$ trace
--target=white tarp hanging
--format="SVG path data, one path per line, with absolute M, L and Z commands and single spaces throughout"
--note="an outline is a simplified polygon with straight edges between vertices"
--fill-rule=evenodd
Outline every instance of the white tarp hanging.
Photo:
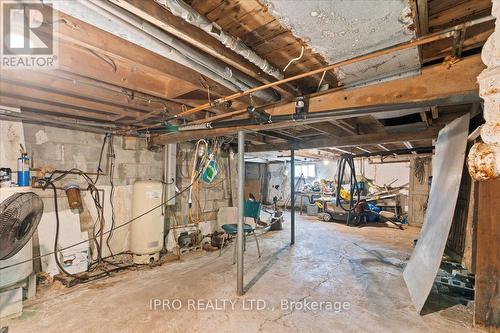
M 423 226 L 417 244 L 405 269 L 403 275 L 416 311 L 421 311 L 427 299 L 439 268 L 452 222 L 460 184 L 464 163 L 469 123 L 469 113 L 446 125 L 439 133 L 435 147 L 435 154 L 432 161 L 432 181 L 428 203 Z

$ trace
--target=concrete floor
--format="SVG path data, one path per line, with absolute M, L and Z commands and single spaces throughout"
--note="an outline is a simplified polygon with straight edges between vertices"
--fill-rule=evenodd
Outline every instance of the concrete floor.
M 57 290 L 51 289 L 29 304 L 20 318 L 2 321 L 1 326 L 9 326 L 9 333 L 28 332 L 237 332 L 414 332 L 470 332 L 471 315 L 465 306 L 455 305 L 439 311 L 430 309 L 425 316 L 416 315 L 402 277 L 402 269 L 411 252 L 411 244 L 419 230 L 411 228 L 403 231 L 395 228 L 370 227 L 354 228 L 339 224 L 320 222 L 313 218 L 297 216 L 297 244 L 289 247 L 289 224 L 281 231 L 268 233 L 259 239 L 264 256 L 258 261 L 254 242 L 249 241 L 245 259 L 245 280 L 249 289 L 244 297 L 235 297 L 235 267 L 232 263 L 232 246 L 219 258 L 217 253 L 197 253 L 184 256 L 181 262 L 176 261 L 151 269 L 124 272 L 113 277 L 68 289 Z M 334 309 L 323 303 L 323 310 L 281 307 L 290 301 L 328 301 Z M 167 305 L 152 310 L 152 299 L 169 300 L 170 310 Z M 194 300 L 203 300 L 202 304 L 194 304 L 197 310 L 192 309 Z M 230 302 L 234 302 L 234 311 Z

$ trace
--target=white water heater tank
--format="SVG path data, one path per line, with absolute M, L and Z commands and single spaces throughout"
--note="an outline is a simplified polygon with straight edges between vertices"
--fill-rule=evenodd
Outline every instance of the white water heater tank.
M 131 222 L 131 251 L 133 254 L 134 262 L 138 264 L 148 264 L 159 260 L 159 254 L 163 246 L 164 230 L 164 225 L 161 206 Z M 133 192 L 132 215 L 133 218 L 145 213 L 162 203 L 162 183 L 158 181 L 146 180 L 148 181 L 136 181 L 133 186 Z

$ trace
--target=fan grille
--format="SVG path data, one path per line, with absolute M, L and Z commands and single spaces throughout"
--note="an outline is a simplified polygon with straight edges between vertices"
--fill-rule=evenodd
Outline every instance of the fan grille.
M 29 241 L 40 221 L 43 211 L 43 203 L 39 196 L 31 192 L 25 193 L 16 193 L 8 198 L 0 204 L 0 260 L 8 259 L 17 253 Z

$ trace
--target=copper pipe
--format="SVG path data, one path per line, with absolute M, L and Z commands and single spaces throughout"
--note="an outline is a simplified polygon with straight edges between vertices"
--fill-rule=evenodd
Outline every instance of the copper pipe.
M 181 118 L 196 113 L 210 107 L 245 96 L 257 91 L 273 87 L 278 85 L 335 69 L 336 68 L 359 62 L 402 50 L 430 43 L 455 36 L 456 32 L 466 28 L 490 21 L 496 18 L 490 15 L 485 17 L 465 22 L 438 32 L 419 37 L 403 43 L 360 56 L 335 63 L 328 66 L 297 75 L 253 88 L 221 98 L 215 100 L 179 113 L 174 117 Z M 196 123 L 207 122 L 218 119 L 225 118 L 230 116 L 242 114 L 244 110 L 238 110 L 229 113 L 223 114 L 205 119 L 196 121 Z M 127 132 L 149 129 L 161 125 L 161 123 L 132 129 Z M 341 87 L 333 89 L 341 89 Z
M 359 62 L 388 54 L 393 52 L 411 48 L 444 39 L 449 38 L 454 36 L 455 31 L 459 31 L 465 28 L 477 25 L 495 19 L 492 15 L 469 21 L 441 31 L 413 39 L 409 41 L 360 56 L 335 63 L 328 66 L 293 76 L 277 81 L 263 85 L 217 99 L 211 103 L 206 103 L 197 107 L 187 110 L 178 114 L 177 117 L 184 117 L 203 110 L 216 104 L 222 103 L 242 97 L 258 91 L 276 86 L 285 83 L 293 81 L 326 71 L 330 71 L 336 68 Z

